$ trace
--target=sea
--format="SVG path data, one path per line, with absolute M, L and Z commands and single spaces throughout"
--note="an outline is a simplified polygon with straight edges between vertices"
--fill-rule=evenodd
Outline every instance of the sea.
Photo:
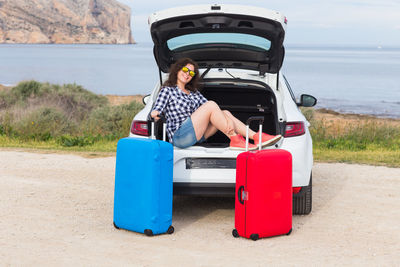
M 340 46 L 335 47 L 321 46 L 287 46 L 282 70 L 297 98 L 302 94 L 309 94 L 315 96 L 318 100 L 316 108 L 330 109 L 342 113 L 364 114 L 389 118 L 400 118 L 400 47 L 352 47 Z M 34 80 L 59 84 L 72 83 L 78 84 L 97 94 L 129 95 L 144 94 L 150 93 L 159 78 L 158 69 L 153 56 L 153 48 L 151 43 L 140 43 L 132 45 L 74 45 L 30 44 L 0 44 L 0 84 L 7 85 L 14 85 L 21 81 L 28 80 Z

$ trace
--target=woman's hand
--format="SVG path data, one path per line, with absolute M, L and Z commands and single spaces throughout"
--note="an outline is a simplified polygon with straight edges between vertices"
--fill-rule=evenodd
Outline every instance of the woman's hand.
M 159 119 L 159 111 L 155 110 L 153 110 L 150 115 L 151 115 L 152 118 L 156 121 L 160 120 Z

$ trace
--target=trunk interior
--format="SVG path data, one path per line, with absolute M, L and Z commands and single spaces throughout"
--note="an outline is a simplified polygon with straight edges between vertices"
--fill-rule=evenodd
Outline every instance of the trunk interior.
M 209 80 L 205 80 L 202 85 L 201 93 L 209 100 L 213 100 L 219 105 L 221 109 L 230 111 L 234 116 L 244 123 L 245 123 L 249 117 L 256 116 L 264 116 L 264 122 L 262 128 L 264 133 L 273 134 L 279 134 L 279 124 L 277 120 L 276 103 L 276 98 L 271 88 L 267 84 L 241 81 L 233 83 L 233 82 Z M 217 133 L 209 138 L 205 142 L 195 145 L 207 147 L 229 147 L 230 140 L 222 132 L 218 131 Z M 259 129 L 259 122 L 253 121 L 250 125 L 250 128 L 257 133 Z M 157 127 L 157 137 L 162 137 L 162 127 Z
M 249 117 L 256 116 L 264 116 L 264 122 L 262 128 L 264 133 L 273 134 L 279 133 L 276 112 L 276 100 L 273 91 L 267 85 L 258 83 L 255 84 L 243 82 L 229 83 L 225 82 L 211 81 L 206 80 L 203 84 L 201 92 L 208 100 L 213 100 L 219 105 L 222 110 L 228 110 L 237 118 L 245 124 Z M 215 135 L 209 138 L 203 143 L 197 145 L 209 147 L 228 147 L 230 140 L 222 132 L 218 131 Z M 259 122 L 253 121 L 250 125 L 250 128 L 257 133 L 259 129 Z

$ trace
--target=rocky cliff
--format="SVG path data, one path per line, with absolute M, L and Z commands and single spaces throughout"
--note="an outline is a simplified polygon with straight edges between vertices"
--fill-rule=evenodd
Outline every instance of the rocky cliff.
M 134 43 L 133 39 L 131 35 L 130 20 L 131 13 L 130 8 L 122 4 L 115 0 L 0 0 L 0 43 L 88 43 L 119 44 Z

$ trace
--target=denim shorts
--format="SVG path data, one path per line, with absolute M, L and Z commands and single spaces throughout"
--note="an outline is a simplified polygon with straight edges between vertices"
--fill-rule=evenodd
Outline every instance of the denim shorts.
M 182 124 L 178 130 L 174 132 L 173 141 L 173 145 L 180 148 L 186 148 L 195 144 L 204 142 L 205 140 L 204 135 L 198 142 L 197 140 L 195 132 L 192 121 L 190 117 L 188 117 Z

